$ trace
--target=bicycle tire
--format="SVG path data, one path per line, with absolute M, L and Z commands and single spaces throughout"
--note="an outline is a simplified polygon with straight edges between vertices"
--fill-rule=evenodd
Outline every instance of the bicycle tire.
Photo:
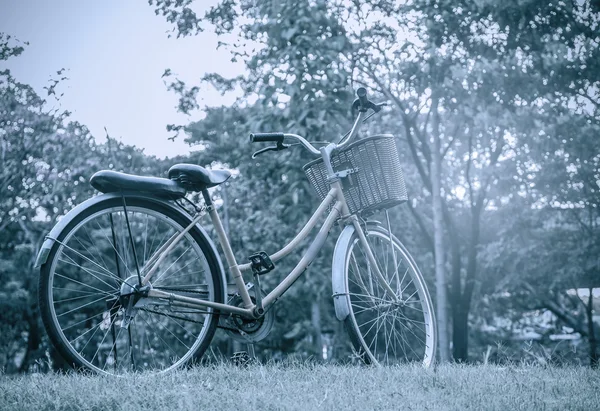
M 56 238 L 45 263 L 41 266 L 39 286 L 39 303 L 42 319 L 51 341 L 65 360 L 77 370 L 87 369 L 97 373 L 120 374 L 135 371 L 164 372 L 198 361 L 207 349 L 214 335 L 218 321 L 218 312 L 208 308 L 201 310 L 173 310 L 172 302 L 150 304 L 151 299 L 137 301 L 136 315 L 129 327 L 122 327 L 124 307 L 120 307 L 119 296 L 123 283 L 137 282 L 137 266 L 142 267 L 169 237 L 183 230 L 192 221 L 187 216 L 166 203 L 138 196 L 124 196 L 128 214 L 125 218 L 122 198 L 113 196 L 92 205 L 75 216 Z M 223 303 L 224 287 L 218 258 L 212 250 L 210 240 L 196 227 L 189 231 L 160 264 L 157 272 L 150 281 L 155 288 L 166 287 L 181 290 L 175 291 L 186 295 L 203 293 L 202 299 Z
M 391 253 L 392 248 L 388 231 L 382 227 L 368 224 L 365 231 L 366 237 L 386 281 L 394 291 L 399 301 L 394 303 L 372 270 L 357 233 L 353 233 L 345 251 L 344 276 L 345 290 L 348 300 L 349 315 L 344 319 L 345 327 L 357 356 L 367 364 L 391 365 L 409 363 L 420 363 L 427 368 L 434 363 L 437 340 L 435 317 L 431 298 L 422 275 L 412 257 L 406 248 L 396 237 L 392 236 L 393 249 L 396 253 L 395 258 Z M 397 269 L 392 269 L 395 263 Z

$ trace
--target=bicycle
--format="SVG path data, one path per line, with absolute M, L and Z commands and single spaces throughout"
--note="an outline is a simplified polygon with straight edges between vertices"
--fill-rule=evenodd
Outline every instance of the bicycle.
M 332 295 L 337 319 L 344 322 L 356 355 L 367 364 L 421 363 L 428 368 L 434 361 L 437 340 L 432 302 L 424 280 L 414 260 L 404 246 L 391 232 L 387 209 L 408 200 L 394 136 L 386 135 L 355 139 L 360 125 L 383 107 L 370 101 L 364 88 L 359 88 L 353 108 L 359 112 L 351 129 L 339 142 L 317 149 L 301 135 L 282 133 L 252 133 L 250 142 L 273 142 L 277 144 L 257 151 L 253 155 L 290 148 L 292 141 L 319 157 L 304 166 L 305 173 L 323 200 L 307 223 L 289 243 L 273 254 L 258 252 L 249 257 L 250 263 L 238 264 L 208 189 L 223 183 L 232 175 L 228 170 L 209 170 L 193 164 L 176 164 L 168 171 L 169 178 L 142 177 L 106 170 L 95 173 L 89 183 L 103 193 L 78 205 L 59 221 L 46 238 L 37 256 L 36 267 L 40 267 L 39 302 L 43 321 L 51 341 L 63 358 L 75 368 L 110 374 L 143 370 L 163 372 L 198 361 L 206 351 L 218 327 L 225 328 L 231 336 L 249 342 L 260 341 L 268 335 L 274 322 L 273 306 L 307 268 L 323 245 L 329 232 L 337 221 L 344 227 L 336 243 L 332 264 Z M 262 290 L 259 280 L 304 240 L 325 212 L 326 217 L 311 244 L 293 270 L 269 294 Z M 207 213 L 210 217 L 234 284 L 229 284 L 217 248 L 199 222 Z M 385 210 L 386 224 L 364 219 L 378 210 Z M 204 203 L 195 203 L 185 197 L 187 192 L 201 192 Z M 242 272 L 252 272 L 253 282 L 243 280 Z

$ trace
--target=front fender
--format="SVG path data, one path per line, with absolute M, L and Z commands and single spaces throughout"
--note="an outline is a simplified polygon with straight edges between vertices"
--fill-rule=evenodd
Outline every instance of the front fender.
M 350 304 L 351 304 L 346 285 L 345 274 L 345 267 L 347 255 L 347 251 L 353 238 L 355 231 L 355 226 L 349 223 L 343 230 L 337 240 L 333 255 L 332 268 L 332 286 L 333 296 L 336 318 L 340 321 L 344 321 L 350 313 Z M 380 223 L 376 221 L 366 221 L 368 227 L 380 227 Z
M 346 259 L 346 254 L 355 230 L 354 225 L 347 225 L 343 230 L 337 240 L 333 255 L 332 268 L 332 284 L 333 298 L 336 316 L 339 321 L 344 321 L 350 313 L 350 302 L 346 285 L 344 270 Z
M 65 228 L 72 222 L 75 217 L 88 208 L 93 206 L 101 202 L 117 197 L 121 197 L 122 193 L 108 193 L 96 196 L 89 199 L 78 205 L 61 218 L 47 235 L 36 258 L 35 268 L 38 268 L 45 264 L 52 248 L 57 239 Z M 196 228 L 206 240 L 218 264 L 223 286 L 223 301 L 227 301 L 227 281 L 222 261 L 215 245 L 204 229 L 197 223 Z M 192 218 L 189 214 L 176 207 L 169 201 L 133 192 L 134 193 L 123 193 L 127 197 L 137 197 L 169 207 L 176 213 L 180 214 L 191 222 Z

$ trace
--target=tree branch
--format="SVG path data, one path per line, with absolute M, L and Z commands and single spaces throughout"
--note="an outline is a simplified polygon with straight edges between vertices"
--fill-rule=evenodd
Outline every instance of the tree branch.
M 550 311 L 569 326 L 579 333 L 583 336 L 587 337 L 588 335 L 587 331 L 580 327 L 577 320 L 571 316 L 557 304 L 553 301 L 547 298 L 539 298 L 539 294 L 535 290 L 529 283 L 523 282 L 524 289 L 525 287 L 529 293 L 537 297 L 541 301 L 540 305 Z

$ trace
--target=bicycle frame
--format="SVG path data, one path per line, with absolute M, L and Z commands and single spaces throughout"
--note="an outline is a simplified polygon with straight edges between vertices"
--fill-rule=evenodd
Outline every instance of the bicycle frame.
M 377 276 L 383 279 L 364 235 L 358 219 L 355 215 L 350 215 L 342 190 L 339 178 L 331 181 L 331 189 L 304 227 L 289 243 L 270 257 L 273 262 L 280 260 L 294 250 L 308 235 L 316 226 L 320 216 L 334 201 L 336 201 L 310 246 L 292 271 L 267 295 L 262 300 L 262 308 L 266 311 L 283 295 L 307 268 L 314 259 L 322 247 L 332 227 L 339 218 L 350 221 L 354 225 L 365 248 L 374 271 Z M 208 210 L 235 284 L 244 304 L 244 308 L 235 306 L 213 302 L 154 289 L 149 290 L 148 297 L 169 299 L 181 306 L 193 308 L 203 307 L 209 307 L 223 312 L 235 314 L 250 318 L 255 318 L 260 315 L 256 313 L 257 305 L 253 303 L 242 276 L 242 272 L 251 270 L 251 264 L 238 264 L 236 260 L 218 214 L 214 207 L 209 206 Z M 176 244 L 205 214 L 199 214 L 188 226 L 184 231 L 170 238 L 149 261 L 152 265 L 142 280 L 143 285 L 147 284 L 163 259 Z M 141 271 L 146 271 L 148 264 Z M 390 294 L 395 295 L 390 288 Z
M 341 189 L 333 187 L 319 206 L 302 230 L 284 247 L 269 257 L 274 262 L 279 261 L 293 251 L 308 235 L 317 225 L 319 218 L 332 203 L 337 200 L 321 227 L 315 238 L 294 269 L 262 300 L 263 308 L 267 310 L 282 296 L 299 277 L 314 259 L 324 243 L 330 230 L 339 217 L 345 205 L 345 200 L 340 201 Z M 197 298 L 183 296 L 155 289 L 149 291 L 148 296 L 156 298 L 166 298 L 187 307 L 196 308 L 203 306 L 213 308 L 218 310 L 251 318 L 256 317 L 255 311 L 257 307 L 252 301 L 243 279 L 242 272 L 251 270 L 251 264 L 238 264 L 236 260 L 216 209 L 210 208 L 209 213 L 235 284 L 244 304 L 244 308 L 204 300 Z M 147 273 L 142 281 L 144 285 L 148 283 L 162 259 L 175 245 L 204 215 L 198 215 L 184 231 L 168 240 L 158 252 L 160 257 L 151 259 L 153 266 Z

